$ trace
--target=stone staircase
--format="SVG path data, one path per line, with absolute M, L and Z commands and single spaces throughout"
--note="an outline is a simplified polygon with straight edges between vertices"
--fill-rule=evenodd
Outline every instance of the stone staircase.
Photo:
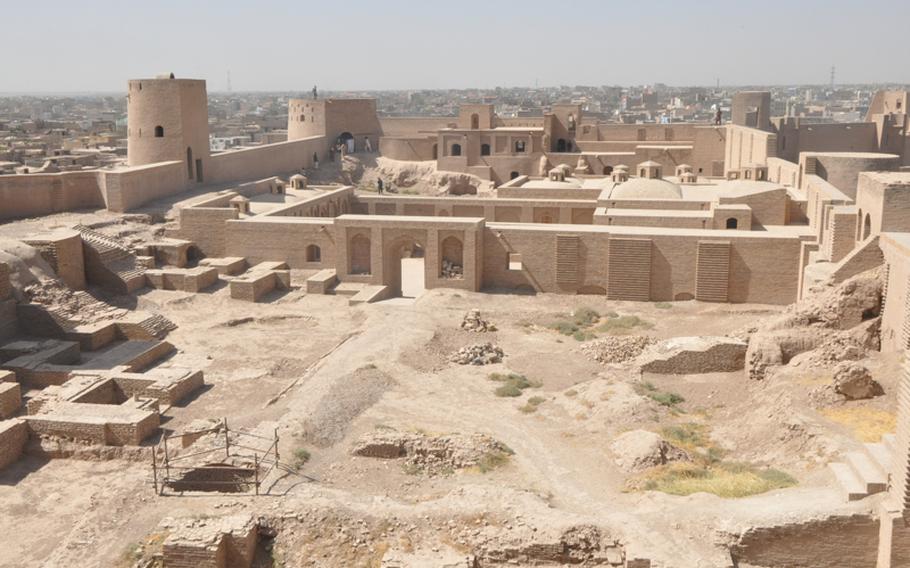
M 118 293 L 130 293 L 140 289 L 145 286 L 145 269 L 138 264 L 136 255 L 130 250 L 111 238 L 80 224 L 73 227 L 81 234 L 85 255 L 86 269 L 89 279 Z
M 859 500 L 874 494 L 883 492 L 888 489 L 891 462 L 895 449 L 895 434 L 887 434 L 882 437 L 881 442 L 864 444 L 861 450 L 847 452 L 845 462 L 830 463 L 829 466 L 848 501 Z

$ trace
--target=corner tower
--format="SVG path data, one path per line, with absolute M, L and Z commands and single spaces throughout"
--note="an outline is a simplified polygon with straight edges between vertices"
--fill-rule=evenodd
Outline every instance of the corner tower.
M 172 76 L 152 79 L 137 79 L 129 81 L 128 102 L 128 165 L 135 166 L 168 161 L 181 161 L 185 163 L 187 178 L 199 182 L 204 181 L 204 170 L 210 157 L 206 85 L 204 80 L 186 79 L 176 79 Z

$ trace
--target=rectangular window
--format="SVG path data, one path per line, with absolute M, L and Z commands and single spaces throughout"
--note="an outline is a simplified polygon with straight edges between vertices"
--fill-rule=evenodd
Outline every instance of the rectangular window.
M 522 258 L 520 253 L 508 253 L 508 270 L 513 271 L 519 271 L 523 270 Z

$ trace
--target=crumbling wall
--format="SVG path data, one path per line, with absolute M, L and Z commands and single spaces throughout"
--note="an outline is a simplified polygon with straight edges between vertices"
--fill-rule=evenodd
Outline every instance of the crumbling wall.
M 800 523 L 750 529 L 744 532 L 730 548 L 731 558 L 736 563 L 759 567 L 788 568 L 817 568 L 872 567 L 876 566 L 879 530 L 879 522 L 870 515 L 854 515 L 850 516 L 837 516 Z
M 0 421 L 0 470 L 13 463 L 19 459 L 22 454 L 23 450 L 28 438 L 28 432 L 25 421 L 17 420 L 12 420 Z

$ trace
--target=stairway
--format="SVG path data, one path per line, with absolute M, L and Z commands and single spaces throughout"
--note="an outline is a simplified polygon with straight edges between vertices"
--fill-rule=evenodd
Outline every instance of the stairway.
M 73 227 L 81 234 L 85 256 L 87 276 L 96 283 L 111 289 L 118 293 L 130 293 L 140 289 L 145 286 L 145 270 L 138 265 L 136 255 L 130 250 L 111 238 L 80 224 Z
M 845 462 L 830 463 L 829 466 L 848 501 L 859 500 L 874 494 L 883 492 L 888 489 L 889 475 L 892 457 L 894 453 L 895 436 L 891 434 L 885 434 L 880 443 L 866 443 L 861 450 L 847 452 Z

